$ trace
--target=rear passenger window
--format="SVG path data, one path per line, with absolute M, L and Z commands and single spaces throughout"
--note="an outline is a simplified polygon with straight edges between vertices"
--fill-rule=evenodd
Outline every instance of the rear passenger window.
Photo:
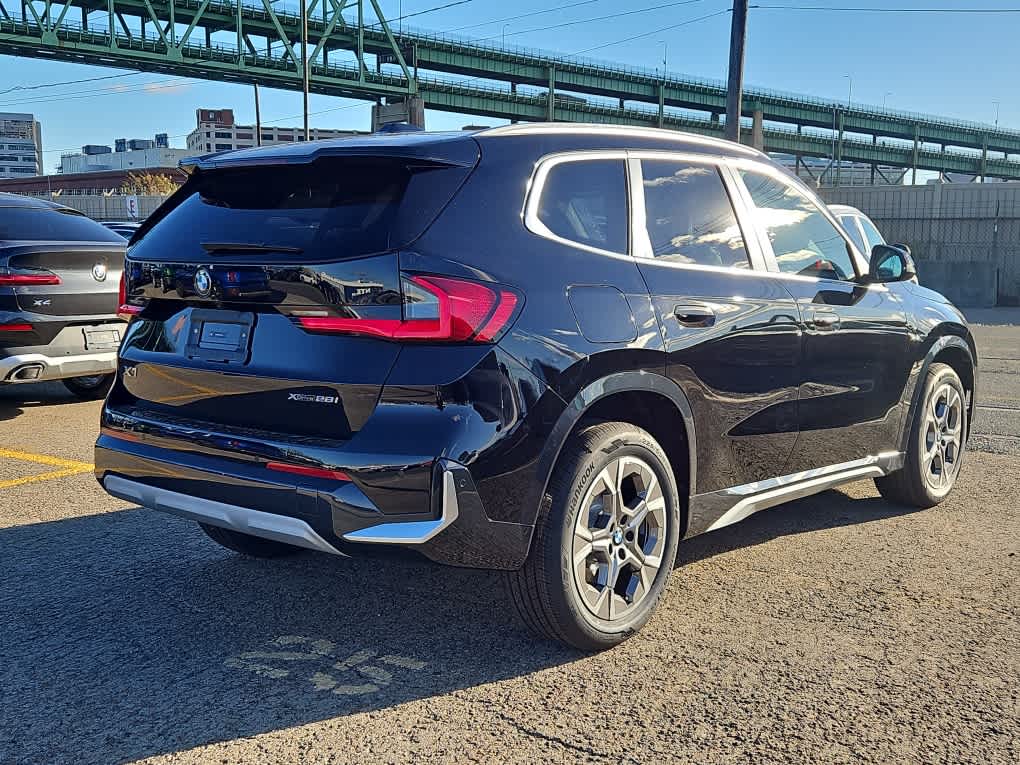
M 551 233 L 559 237 L 588 246 L 621 254 L 628 253 L 628 233 L 629 223 L 625 164 L 623 160 L 593 159 L 562 162 L 549 169 L 539 201 L 537 217 Z
M 730 201 L 716 167 L 671 160 L 641 160 L 647 229 L 653 256 L 664 261 L 685 264 L 747 268 L 749 264 L 743 238 Z

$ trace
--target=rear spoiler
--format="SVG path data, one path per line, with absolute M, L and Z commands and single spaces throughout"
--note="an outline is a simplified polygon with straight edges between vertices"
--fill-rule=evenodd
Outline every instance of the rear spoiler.
M 459 131 L 450 133 L 407 133 L 357 136 L 349 138 L 294 143 L 213 153 L 184 159 L 179 164 L 180 169 L 190 175 L 195 171 L 242 167 L 307 164 L 326 157 L 373 157 L 403 159 L 430 164 L 472 167 L 479 159 L 479 144 L 469 135 Z

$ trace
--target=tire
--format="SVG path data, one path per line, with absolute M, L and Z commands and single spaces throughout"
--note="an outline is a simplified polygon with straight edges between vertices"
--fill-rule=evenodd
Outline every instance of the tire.
M 81 399 L 92 400 L 105 398 L 115 380 L 115 374 L 67 378 L 62 380 L 63 385 L 73 394 Z
M 204 532 L 214 541 L 226 548 L 250 557 L 261 558 L 276 558 L 288 556 L 303 552 L 303 548 L 276 541 L 241 533 L 236 531 L 206 524 L 199 523 Z
M 549 488 L 549 495 L 540 512 L 528 558 L 520 570 L 506 574 L 511 600 L 524 623 L 539 635 L 563 642 L 584 651 L 598 651 L 614 647 L 638 631 L 650 618 L 664 590 L 675 561 L 680 529 L 679 493 L 668 458 L 651 435 L 636 426 L 619 422 L 591 425 L 573 436 L 559 456 Z M 610 484 L 623 501 L 614 506 Z M 643 506 L 646 510 L 641 523 L 636 522 Z M 641 557 L 648 565 L 639 567 Z M 616 588 L 605 586 L 615 580 Z
M 909 438 L 904 467 L 888 476 L 875 479 L 875 484 L 883 498 L 893 503 L 916 508 L 930 508 L 942 502 L 952 490 L 960 470 L 965 452 L 968 414 L 965 391 L 958 375 L 950 366 L 934 362 L 928 370 L 919 407 L 910 426 Z

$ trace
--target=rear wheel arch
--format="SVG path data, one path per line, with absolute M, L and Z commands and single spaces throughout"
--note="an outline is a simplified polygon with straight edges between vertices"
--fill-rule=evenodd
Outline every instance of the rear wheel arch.
M 696 436 L 692 409 L 684 392 L 675 382 L 659 374 L 644 372 L 623 372 L 610 375 L 589 384 L 578 393 L 559 417 L 538 460 L 538 479 L 541 483 L 539 505 L 531 509 L 537 519 L 541 504 L 546 501 L 549 484 L 563 448 L 574 433 L 596 422 L 627 422 L 646 430 L 660 444 L 670 461 L 681 496 L 681 538 L 686 534 L 688 499 L 696 484 L 697 466 Z

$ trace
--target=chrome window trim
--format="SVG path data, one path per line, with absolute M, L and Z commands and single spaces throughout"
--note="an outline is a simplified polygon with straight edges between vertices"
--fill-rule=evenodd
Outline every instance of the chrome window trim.
M 633 226 L 632 221 L 632 207 L 626 149 L 600 150 L 596 149 L 559 152 L 543 156 L 536 164 L 527 187 L 522 217 L 525 228 L 534 234 L 558 243 L 597 254 L 631 260 Z M 538 213 L 539 205 L 546 181 L 551 170 L 558 165 L 571 161 L 618 160 L 623 161 L 625 181 L 628 187 L 625 191 L 628 202 L 625 213 L 628 217 L 628 244 L 626 252 L 618 252 L 597 247 L 563 237 L 551 231 L 540 219 Z

